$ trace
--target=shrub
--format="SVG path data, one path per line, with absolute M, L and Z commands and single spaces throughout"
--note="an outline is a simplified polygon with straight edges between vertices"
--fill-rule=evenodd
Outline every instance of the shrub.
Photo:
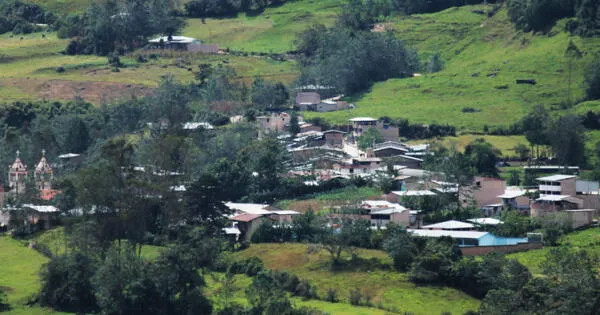
M 65 68 L 63 66 L 59 66 L 56 68 L 56 72 L 58 73 L 62 73 L 65 72 Z
M 349 294 L 349 300 L 350 304 L 355 305 L 359 305 L 361 304 L 362 296 L 360 289 L 356 288 L 354 289 L 352 289 Z
M 329 288 L 326 292 L 325 301 L 327 301 L 333 303 L 337 303 L 338 301 L 337 294 L 337 290 L 333 288 Z

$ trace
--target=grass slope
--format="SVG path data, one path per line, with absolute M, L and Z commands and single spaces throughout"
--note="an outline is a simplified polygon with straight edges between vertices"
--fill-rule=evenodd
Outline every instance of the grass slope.
M 585 230 L 572 233 L 566 235 L 561 238 L 559 246 L 564 246 L 572 249 L 585 250 L 598 257 L 600 257 L 600 227 L 594 227 Z M 545 248 L 525 252 L 509 254 L 508 257 L 516 259 L 523 264 L 528 267 L 533 274 L 540 274 L 541 272 L 540 263 L 544 260 L 547 253 L 549 253 L 552 247 L 543 247 Z
M 564 53 L 570 37 L 563 30 L 564 22 L 559 23 L 549 35 L 527 34 L 515 31 L 507 16 L 506 8 L 501 10 L 491 18 L 473 12 L 487 7 L 479 5 L 453 8 L 437 13 L 398 17 L 388 23 L 398 36 L 419 50 L 424 61 L 435 52 L 439 52 L 445 62 L 445 68 L 441 72 L 408 79 L 394 79 L 378 83 L 368 92 L 354 100 L 357 108 L 353 110 L 327 113 L 314 113 L 308 116 L 322 116 L 335 123 L 346 123 L 351 116 L 379 116 L 404 117 L 416 122 L 429 123 L 452 124 L 463 130 L 481 131 L 486 124 L 490 127 L 508 125 L 520 118 L 536 104 L 543 104 L 557 109 L 567 98 L 567 67 Z M 571 37 L 586 56 L 576 63 L 573 75 L 572 92 L 574 100 L 583 98 L 583 73 L 585 66 L 592 58 L 593 53 L 599 51 L 600 38 L 585 39 Z M 515 79 L 537 79 L 537 85 L 516 85 Z M 462 108 L 473 107 L 477 112 L 463 113 Z M 594 102 L 583 106 L 595 108 L 599 103 Z
M 260 14 L 239 14 L 236 18 L 220 19 L 206 19 L 204 24 L 198 19 L 188 19 L 188 24 L 184 31 L 184 35 L 193 37 L 228 48 L 235 50 L 279 53 L 294 50 L 293 42 L 297 34 L 312 25 L 318 23 L 328 25 L 332 25 L 341 6 L 346 0 L 303 0 L 299 1 L 291 1 L 280 6 L 267 8 Z
M 213 65 L 226 64 L 234 68 L 238 75 L 238 79 L 249 85 L 255 76 L 259 76 L 268 80 L 290 82 L 296 78 L 297 70 L 293 61 L 276 61 L 267 57 L 208 55 L 173 53 L 167 52 L 157 59 L 151 59 L 145 63 L 140 63 L 132 56 L 120 58 L 126 67 L 117 72 L 113 72 L 105 57 L 91 56 L 69 56 L 60 54 L 69 41 L 57 39 L 55 33 L 49 33 L 43 38 L 41 32 L 12 38 L 6 34 L 0 36 L 0 86 L 0 99 L 4 101 L 47 99 L 54 100 L 70 100 L 79 95 L 89 101 L 97 103 L 147 94 L 156 87 L 163 76 L 169 74 L 184 82 L 194 81 L 194 74 L 190 69 L 197 72 L 199 64 L 208 63 Z M 66 70 L 61 73 L 56 72 L 57 67 L 62 67 Z
M 8 302 L 11 309 L 4 314 L 16 315 L 25 314 L 62 314 L 46 308 L 36 307 L 30 307 L 25 305 L 30 299 L 36 295 L 40 288 L 39 271 L 42 265 L 46 263 L 48 259 L 36 251 L 28 248 L 24 242 L 15 240 L 6 236 L 0 236 L 0 288 L 6 293 Z
M 335 288 L 341 301 L 347 304 L 350 289 L 358 288 L 373 295 L 373 304 L 395 309 L 401 312 L 411 312 L 415 314 L 439 314 L 446 311 L 456 314 L 461 314 L 468 310 L 476 310 L 479 306 L 479 301 L 458 290 L 446 287 L 426 286 L 417 286 L 407 280 L 407 275 L 390 270 L 375 269 L 364 271 L 344 271 L 332 272 L 329 267 L 330 258 L 326 252 L 321 252 L 309 254 L 307 245 L 301 244 L 287 243 L 283 244 L 254 244 L 248 249 L 236 254 L 240 258 L 247 258 L 255 256 L 263 260 L 267 268 L 293 272 L 301 278 L 306 279 L 318 287 L 320 295 L 324 295 L 325 291 L 330 288 Z M 392 263 L 389 258 L 383 251 L 369 250 L 359 250 L 359 257 L 366 259 L 373 259 L 388 264 Z M 316 305 L 310 300 L 306 305 Z

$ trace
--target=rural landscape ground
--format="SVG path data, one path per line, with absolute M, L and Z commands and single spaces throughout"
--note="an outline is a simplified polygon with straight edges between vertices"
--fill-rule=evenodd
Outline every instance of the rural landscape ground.
M 581 39 L 564 31 L 566 21 L 560 21 L 546 34 L 526 33 L 516 30 L 510 22 L 504 7 L 490 17 L 482 12 L 491 9 L 491 5 L 468 5 L 435 13 L 390 17 L 381 26 L 417 50 L 423 64 L 436 52 L 441 56 L 445 66 L 441 72 L 419 74 L 411 78 L 389 80 L 377 83 L 368 92 L 346 97 L 356 108 L 328 113 L 306 112 L 305 119 L 320 117 L 334 125 L 347 125 L 348 119 L 359 116 L 403 118 L 415 123 L 452 125 L 458 129 L 458 136 L 414 141 L 410 143 L 437 142 L 462 149 L 476 138 L 483 138 L 501 151 L 504 157 L 515 156 L 514 146 L 528 143 L 523 135 L 491 135 L 486 131 L 508 126 L 523 117 L 537 104 L 546 105 L 554 116 L 570 113 L 600 112 L 600 101 L 584 101 L 584 71 L 596 52 L 600 52 L 600 37 Z M 236 17 L 203 20 L 189 18 L 182 35 L 198 38 L 236 53 L 219 55 L 163 53 L 140 63 L 137 55 L 147 55 L 142 49 L 120 59 L 125 66 L 115 73 L 105 57 L 90 55 L 69 56 L 63 53 L 69 40 L 57 38 L 55 31 L 23 35 L 0 34 L 0 102 L 40 100 L 65 101 L 81 98 L 100 107 L 121 100 L 151 95 L 165 75 L 172 75 L 181 82 L 192 82 L 200 64 L 228 64 L 237 71 L 237 79 L 249 85 L 257 77 L 293 85 L 300 73 L 293 51 L 297 34 L 314 24 L 333 25 L 344 0 L 297 0 L 253 14 L 240 14 Z M 310 282 L 323 294 L 330 288 L 338 288 L 340 303 L 292 298 L 294 305 L 313 307 L 331 314 L 459 314 L 478 309 L 481 301 L 455 288 L 427 285 L 419 286 L 408 280 L 407 273 L 391 272 L 392 262 L 385 251 L 360 249 L 359 254 L 364 263 L 351 270 L 331 271 L 327 253 L 315 251 L 308 244 L 255 244 L 235 254 L 232 259 L 260 258 L 268 269 L 289 271 Z M 7 236 L 0 236 L 0 283 L 11 307 L 5 314 L 67 314 L 33 305 L 40 288 L 40 270 L 49 259 L 28 246 L 31 240 L 46 245 L 56 254 L 65 250 L 63 229 L 56 229 L 25 240 L 16 240 Z M 301 199 L 279 200 L 278 206 L 302 211 L 326 209 L 337 200 L 364 199 L 382 195 L 379 189 L 365 187 L 309 196 Z M 595 227 L 564 236 L 557 245 L 586 249 L 600 256 L 600 229 Z M 61 14 L 84 12 L 90 2 L 86 0 L 30 0 Z M 539 263 L 550 250 L 546 248 L 507 255 L 523 263 L 536 275 L 541 274 Z M 570 39 L 584 52 L 573 68 L 571 101 L 567 99 L 567 60 L 564 52 Z M 360 287 L 372 297 L 372 307 L 351 305 L 348 300 L 349 289 Z M 236 275 L 234 300 L 243 305 L 248 305 L 244 292 L 252 280 L 244 275 Z M 207 295 L 216 303 L 219 284 L 207 274 Z M 157 246 L 143 246 L 143 256 L 150 262 L 165 248 Z M 600 138 L 600 131 L 587 131 L 586 145 L 591 149 Z M 516 79 L 534 79 L 537 85 L 516 84 Z M 505 168 L 500 175 L 506 177 L 510 168 Z

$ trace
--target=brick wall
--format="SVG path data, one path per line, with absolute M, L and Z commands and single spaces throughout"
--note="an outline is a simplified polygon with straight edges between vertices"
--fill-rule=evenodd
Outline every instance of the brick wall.
M 543 248 L 543 243 L 525 243 L 521 244 L 514 245 L 492 246 L 485 246 L 467 247 L 459 248 L 464 256 L 475 256 L 484 255 L 493 252 L 505 253 L 505 254 L 517 252 L 527 251 L 533 249 L 538 249 Z

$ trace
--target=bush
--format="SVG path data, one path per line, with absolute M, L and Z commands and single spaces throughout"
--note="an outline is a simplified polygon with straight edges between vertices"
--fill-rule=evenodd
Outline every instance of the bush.
M 264 264 L 259 258 L 255 257 L 251 257 L 247 259 L 242 261 L 234 261 L 230 264 L 229 268 L 229 272 L 236 274 L 245 274 L 251 277 L 256 275 L 260 272 L 264 270 Z
M 349 294 L 349 301 L 351 305 L 357 305 L 357 306 L 361 304 L 362 296 L 362 294 L 359 288 L 354 288 L 356 289 L 352 289 Z
M 329 288 L 326 292 L 325 301 L 327 301 L 333 303 L 337 303 L 338 301 L 337 294 L 337 290 L 333 288 Z
M 56 257 L 43 267 L 41 276 L 42 280 L 42 286 L 39 297 L 40 304 L 44 306 L 49 306 L 61 311 L 83 313 L 94 312 L 97 308 L 96 300 L 91 280 L 94 274 L 96 268 L 94 263 L 89 257 L 77 252 Z
M 58 73 L 62 73 L 65 72 L 65 68 L 63 66 L 59 66 L 56 68 L 56 72 Z

